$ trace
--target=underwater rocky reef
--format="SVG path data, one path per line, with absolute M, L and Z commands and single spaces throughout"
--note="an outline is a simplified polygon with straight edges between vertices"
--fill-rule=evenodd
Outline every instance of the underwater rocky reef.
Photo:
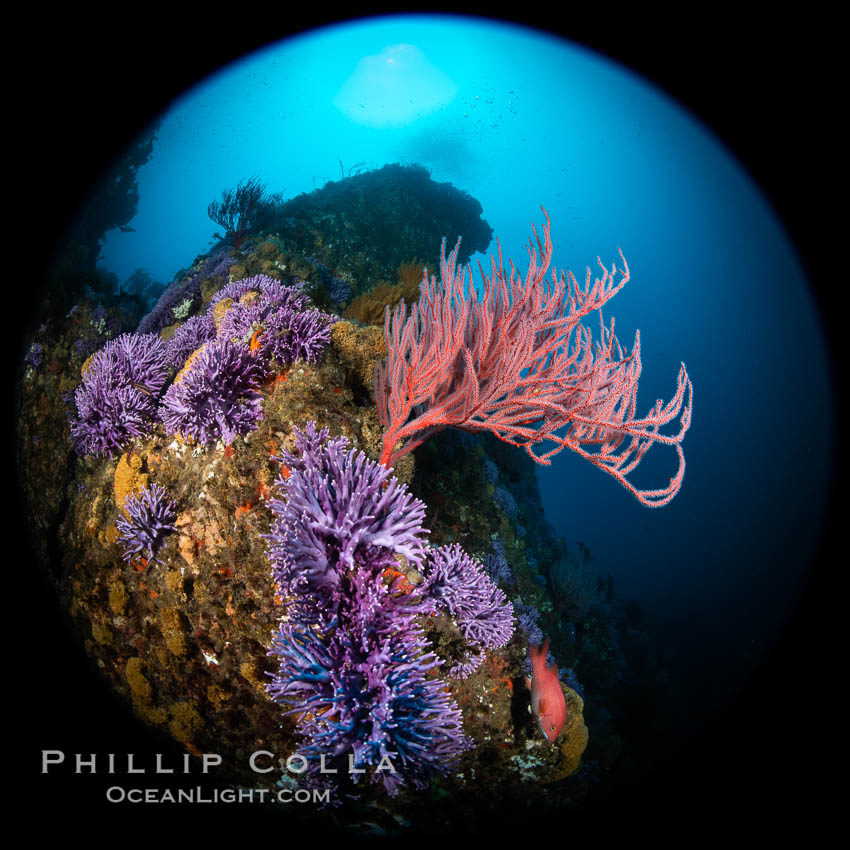
M 32 544 L 92 665 L 143 722 L 169 735 L 195 757 L 211 751 L 223 755 L 222 777 L 235 786 L 278 788 L 287 783 L 328 790 L 336 823 L 389 835 L 411 826 L 425 832 L 474 827 L 475 821 L 538 807 L 578 809 L 650 764 L 669 683 L 635 603 L 616 598 L 612 583 L 594 573 L 590 549 L 559 540 L 544 517 L 530 453 L 486 429 L 441 429 L 387 466 L 386 417 L 376 405 L 375 370 L 389 355 L 382 314 L 416 302 L 411 269 L 438 268 L 440 240 L 463 238 L 458 264 L 489 245 L 492 232 L 477 201 L 415 167 L 394 165 L 346 178 L 278 205 L 267 222 L 233 246 L 225 238 L 173 280 L 143 316 L 97 300 L 95 284 L 62 316 L 52 315 L 32 333 L 20 371 L 17 452 Z M 528 647 L 548 637 L 568 713 L 563 729 L 550 745 L 530 711 Z M 251 772 L 250 756 L 260 751 L 305 759 L 306 773 Z M 318 808 L 297 813 L 308 820 L 328 816 Z M 388 753 L 398 773 L 379 769 Z M 359 774 L 344 771 L 350 755 Z M 321 768 L 340 768 L 331 779 Z

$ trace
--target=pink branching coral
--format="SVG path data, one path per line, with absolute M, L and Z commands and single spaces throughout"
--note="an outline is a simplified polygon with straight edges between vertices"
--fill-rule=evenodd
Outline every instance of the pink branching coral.
M 445 426 L 492 432 L 503 441 L 523 448 L 535 462 L 548 466 L 550 457 L 567 447 L 614 477 L 644 505 L 654 507 L 667 504 L 678 492 L 684 476 L 685 460 L 681 444 L 692 417 L 692 385 L 682 362 L 675 395 L 666 405 L 659 399 L 644 418 L 635 418 L 637 388 L 641 369 L 639 331 L 630 354 L 625 354 L 614 333 L 614 320 L 606 327 L 600 309 L 629 281 L 629 269 L 621 251 L 622 269 L 601 267 L 603 276 L 591 282 L 591 269 L 582 287 L 570 271 L 546 278 L 553 249 L 547 212 L 542 245 L 535 227 L 529 246 L 530 264 L 524 280 L 510 262 L 510 276 L 505 275 L 500 246 L 497 260 L 491 256 L 492 274 L 488 277 L 482 268 L 483 298 L 476 298 L 470 267 L 456 269 L 459 245 L 446 257 L 445 238 L 441 249 L 441 284 L 426 275 L 409 317 L 404 302 L 384 317 L 388 357 L 376 372 L 376 404 L 385 429 L 381 462 L 389 466 Z M 679 468 L 666 487 L 641 491 L 626 479 L 655 442 L 675 448 Z M 601 339 L 593 344 L 591 330 L 580 321 L 598 309 Z M 677 434 L 660 434 L 660 429 L 681 415 Z

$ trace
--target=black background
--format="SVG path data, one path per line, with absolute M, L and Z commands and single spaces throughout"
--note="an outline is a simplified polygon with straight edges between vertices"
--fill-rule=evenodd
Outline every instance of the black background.
M 215 20 L 173 20 L 165 10 L 121 8 L 120 17 L 82 11 L 54 12 L 8 35 L 5 141 L 6 188 L 5 340 L 13 343 L 68 218 L 101 169 L 178 93 L 227 61 L 285 34 L 329 21 L 279 6 L 267 10 L 231 8 L 214 13 Z M 831 335 L 831 362 L 837 365 L 836 304 L 846 273 L 836 215 L 845 174 L 838 164 L 837 147 L 847 94 L 837 95 L 836 21 L 771 16 L 746 19 L 723 8 L 683 5 L 673 14 L 603 12 L 515 17 L 517 21 L 562 33 L 637 70 L 685 104 L 723 139 L 762 187 L 798 246 Z M 832 647 L 838 636 L 832 577 L 840 566 L 828 544 L 838 526 L 831 524 L 795 619 L 737 702 L 716 716 L 709 731 L 676 756 L 664 771 L 606 803 L 603 810 L 561 816 L 556 826 L 565 842 L 588 828 L 597 839 L 622 830 L 635 839 L 690 841 L 699 835 L 741 839 L 746 829 L 763 833 L 805 822 L 811 840 L 832 810 L 829 775 L 842 734 L 830 694 L 839 678 Z M 91 672 L 80 647 L 64 629 L 55 601 L 23 545 L 13 469 L 8 474 L 4 570 L 8 618 L 4 729 L 10 749 L 3 762 L 13 789 L 3 801 L 26 816 L 38 831 L 58 829 L 92 837 L 139 825 L 179 821 L 181 833 L 225 820 L 245 830 L 246 841 L 294 838 L 276 821 L 250 808 L 115 806 L 103 801 L 109 776 L 78 777 L 66 769 L 40 774 L 40 750 L 105 754 L 134 752 L 150 767 L 155 751 L 179 765 L 181 748 L 140 728 Z M 526 839 L 537 834 L 540 819 L 532 809 L 522 815 Z M 7 361 L 10 379 L 22 352 L 15 347 Z M 371 11 L 354 6 L 346 18 Z

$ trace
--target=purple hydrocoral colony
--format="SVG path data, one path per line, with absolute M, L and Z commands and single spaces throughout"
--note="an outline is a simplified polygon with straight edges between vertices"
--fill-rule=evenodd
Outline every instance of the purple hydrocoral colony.
M 289 364 L 297 359 L 302 359 L 308 362 L 315 362 L 330 340 L 331 328 L 337 317 L 326 314 L 316 309 L 295 312 L 287 308 L 282 308 L 270 313 L 264 324 L 264 329 L 259 339 L 261 355 L 266 363 L 273 357 L 281 365 Z
M 129 561 L 135 554 L 141 556 L 146 551 L 148 560 L 156 562 L 156 554 L 167 534 L 175 529 L 176 508 L 175 503 L 167 498 L 167 493 L 163 487 L 155 483 L 137 493 L 130 493 L 124 500 L 123 508 L 126 514 L 117 519 L 118 539 L 124 546 L 124 558 Z
M 176 433 L 204 444 L 221 437 L 228 445 L 239 434 L 244 434 L 254 429 L 262 416 L 262 397 L 257 388 L 262 377 L 262 369 L 247 348 L 224 339 L 217 339 L 207 343 L 166 392 L 159 409 L 159 416 L 169 433 Z
M 291 622 L 283 623 L 274 635 L 271 650 L 281 664 L 268 690 L 273 699 L 293 706 L 289 713 L 299 716 L 297 727 L 303 741 L 298 753 L 307 759 L 308 775 L 316 780 L 324 756 L 326 769 L 346 770 L 350 755 L 354 769 L 372 772 L 369 781 L 380 782 L 392 796 L 403 786 L 426 787 L 434 776 L 449 773 L 461 753 L 473 744 L 463 732 L 461 714 L 442 681 L 427 675 L 442 662 L 428 649 L 429 643 L 411 617 L 414 612 L 386 611 L 390 591 L 366 568 L 360 567 L 346 581 L 355 600 L 343 607 L 330 636 L 322 639 L 315 631 Z M 343 774 L 342 784 L 357 777 Z
M 542 644 L 544 637 L 539 621 L 541 614 L 539 610 L 531 605 L 519 603 L 515 605 L 515 612 L 517 616 L 517 625 L 525 635 L 526 641 L 536 646 Z M 525 659 L 528 663 L 528 669 L 531 670 L 530 659 Z
M 236 280 L 227 284 L 213 296 L 210 302 L 211 309 L 222 300 L 226 298 L 238 303 L 246 295 L 250 293 L 257 293 L 259 297 L 257 300 L 266 305 L 276 304 L 289 307 L 295 310 L 307 309 L 310 303 L 309 299 L 303 291 L 303 285 L 285 285 L 268 275 L 257 275 L 252 277 Z
M 215 338 L 216 334 L 215 324 L 211 314 L 207 313 L 202 315 L 190 317 L 173 335 L 166 344 L 169 362 L 177 368 L 182 368 L 189 356 L 203 344 Z
M 434 600 L 437 606 L 448 612 L 456 621 L 463 637 L 471 644 L 470 657 L 448 670 L 449 674 L 459 678 L 465 678 L 478 667 L 484 658 L 484 650 L 501 648 L 510 640 L 514 630 L 513 608 L 503 592 L 492 581 L 481 564 L 466 554 L 458 544 L 431 549 L 424 572 L 425 581 L 419 590 Z
M 270 653 L 279 659 L 279 668 L 267 690 L 275 700 L 290 705 L 303 741 L 299 753 L 307 759 L 309 780 L 320 783 L 322 755 L 327 768 L 339 769 L 336 781 L 352 784 L 359 776 L 345 771 L 349 754 L 355 767 L 394 795 L 402 785 L 424 788 L 433 777 L 451 770 L 461 752 L 472 745 L 462 730 L 460 711 L 441 680 L 428 676 L 441 662 L 430 649 L 418 616 L 433 609 L 432 601 L 416 591 L 407 594 L 383 575 L 403 554 L 409 563 L 420 564 L 424 556 L 424 507 L 386 468 L 366 458 L 342 437 L 332 439 L 309 422 L 304 432 L 295 431 L 297 454 L 283 453 L 289 475 L 276 481 L 283 499 L 269 502 L 276 517 L 271 527 L 269 555 L 279 592 L 287 601 L 287 617 L 274 635 Z
M 502 582 L 506 584 L 516 584 L 516 579 L 504 553 L 504 546 L 501 540 L 495 539 L 492 543 L 492 552 L 487 554 L 483 560 L 484 567 L 491 579 L 495 582 Z
M 111 455 L 124 449 L 132 438 L 147 434 L 156 409 L 156 399 L 168 379 L 169 367 L 165 344 L 155 334 L 124 334 L 108 343 L 92 357 L 84 372 L 82 382 L 75 394 L 77 416 L 71 418 L 70 426 L 72 443 L 79 454 Z
M 278 502 L 271 503 L 286 527 L 286 544 L 291 562 L 297 562 L 300 571 L 307 565 L 309 575 L 322 583 L 337 566 L 345 571 L 366 560 L 384 569 L 393 564 L 396 555 L 403 555 L 410 563 L 420 563 L 426 553 L 422 537 L 427 533 L 422 526 L 426 507 L 386 468 L 368 459 L 362 451 L 349 447 L 346 437 L 327 438 L 327 430 L 316 433 L 314 423 L 308 423 L 303 435 L 296 429 L 296 447 L 301 457 L 285 452 L 283 460 L 289 470 L 289 478 L 284 482 L 279 480 L 288 497 L 285 505 Z M 276 574 L 278 582 L 284 578 Z
M 142 388 L 153 396 L 158 395 L 168 380 L 167 355 L 164 344 L 156 335 L 125 333 L 106 344 L 100 355 L 110 357 L 120 371 L 124 380 Z
M 424 504 L 410 494 L 386 468 L 367 459 L 363 453 L 348 448 L 348 440 L 341 436 L 329 441 L 327 429 L 316 431 L 314 422 L 308 422 L 304 432 L 294 429 L 297 454 L 284 453 L 282 460 L 289 472 L 287 479 L 278 478 L 276 484 L 286 500 L 273 500 L 269 503 L 277 518 L 270 535 L 269 557 L 273 566 L 273 575 L 282 595 L 292 599 L 300 618 L 306 622 L 316 622 L 319 609 L 333 608 L 332 594 L 338 590 L 342 573 L 358 564 L 368 563 L 378 571 L 395 564 L 396 555 L 402 555 L 411 563 L 421 563 L 425 550 L 423 536 Z
M 255 277 L 233 282 L 224 287 L 212 300 L 210 310 L 224 298 L 233 298 L 234 302 L 222 316 L 219 335 L 247 345 L 253 338 L 256 348 L 256 354 L 264 366 L 268 367 L 272 358 L 281 366 L 300 358 L 311 362 L 316 361 L 330 339 L 330 327 L 338 318 L 309 307 L 310 302 L 299 286 L 284 285 L 271 277 L 260 275 Z

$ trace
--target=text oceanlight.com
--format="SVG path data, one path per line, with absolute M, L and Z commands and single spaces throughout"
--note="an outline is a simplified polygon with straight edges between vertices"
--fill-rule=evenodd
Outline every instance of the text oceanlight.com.
M 106 801 L 113 803 L 127 803 L 161 804 L 174 803 L 210 804 L 253 803 L 309 803 L 319 805 L 329 803 L 331 792 L 327 789 L 247 789 L 243 788 L 205 789 L 200 787 L 184 789 L 134 788 L 124 788 L 120 786 L 112 786 L 106 790 Z

